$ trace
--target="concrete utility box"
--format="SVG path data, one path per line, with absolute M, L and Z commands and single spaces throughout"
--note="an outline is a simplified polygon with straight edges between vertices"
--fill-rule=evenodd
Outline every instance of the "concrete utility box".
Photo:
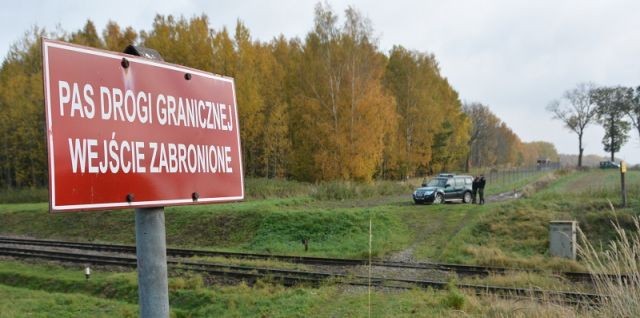
M 550 244 L 550 255 L 575 260 L 576 258 L 576 248 L 577 240 L 576 242 L 577 221 L 550 221 L 550 232 L 549 236 Z

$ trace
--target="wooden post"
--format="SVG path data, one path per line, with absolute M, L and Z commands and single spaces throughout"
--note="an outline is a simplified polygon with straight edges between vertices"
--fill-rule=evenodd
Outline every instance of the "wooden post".
M 620 168 L 621 178 L 621 186 L 622 204 L 622 208 L 626 207 L 627 203 L 627 199 L 625 181 L 625 174 L 627 169 L 626 164 L 626 162 L 622 161 L 621 162 Z

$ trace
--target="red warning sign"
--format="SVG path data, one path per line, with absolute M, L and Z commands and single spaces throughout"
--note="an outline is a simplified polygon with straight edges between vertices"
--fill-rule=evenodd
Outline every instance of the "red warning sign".
M 43 39 L 43 74 L 44 78 L 49 170 L 50 211 L 69 211 L 178 205 L 242 200 L 244 196 L 243 175 L 234 79 L 197 70 L 129 55 L 105 51 Z

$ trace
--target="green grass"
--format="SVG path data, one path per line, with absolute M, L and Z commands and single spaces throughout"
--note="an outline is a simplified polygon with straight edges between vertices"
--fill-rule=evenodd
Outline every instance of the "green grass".
M 616 177 L 612 171 L 593 170 L 564 175 L 527 199 L 483 205 L 448 204 L 437 206 L 412 205 L 409 192 L 396 192 L 409 184 L 381 183 L 372 187 L 385 194 L 367 198 L 352 197 L 338 200 L 315 199 L 311 196 L 300 196 L 307 185 L 286 181 L 275 181 L 273 186 L 268 185 L 266 180 L 253 180 L 253 187 L 262 189 L 291 188 L 295 195 L 226 204 L 173 207 L 166 209 L 166 229 L 168 246 L 195 247 L 222 250 L 353 258 L 368 256 L 369 217 L 373 223 L 373 255 L 381 258 L 411 247 L 415 259 L 420 260 L 523 266 L 532 267 L 547 262 L 546 267 L 572 267 L 562 262 L 549 260 L 546 254 L 548 222 L 554 219 L 577 219 L 582 228 L 594 233 L 594 240 L 607 240 L 611 238 L 607 197 L 615 201 Z M 86 241 L 134 243 L 134 214 L 132 210 L 101 212 L 49 214 L 46 204 L 0 204 L 0 233 Z M 494 193 L 532 181 L 538 175 L 529 175 L 512 183 L 488 184 L 487 193 Z M 637 206 L 638 171 L 634 171 L 628 174 L 631 206 Z M 633 213 L 632 208 L 619 210 L 618 217 L 624 221 Z M 599 187 L 582 186 L 583 191 L 576 191 L 585 179 Z M 309 251 L 304 251 L 303 238 L 309 240 Z M 348 183 L 344 188 L 367 188 Z M 263 197 L 267 192 L 279 195 L 279 191 L 263 190 Z M 599 195 L 591 195 L 595 190 Z
M 132 303 L 137 303 L 137 280 L 135 272 L 118 273 L 101 271 L 94 268 L 90 280 L 86 280 L 83 272 L 84 266 L 70 267 L 66 268 L 53 265 L 42 265 L 30 264 L 14 261 L 0 261 L 0 284 L 10 286 L 44 291 L 54 293 L 80 293 L 100 298 L 111 299 Z
M 24 203 L 43 202 L 47 202 L 48 198 L 48 190 L 44 188 L 11 188 L 7 189 L 0 189 L 0 204 L 15 203 Z
M 632 218 L 639 210 L 640 171 L 632 171 L 627 174 L 630 207 L 611 210 L 608 202 L 619 205 L 619 175 L 612 171 L 591 170 L 584 172 L 559 172 L 553 178 L 545 177 L 544 188 L 530 186 L 524 199 L 479 205 L 453 203 L 440 205 L 413 205 L 409 193 L 397 190 L 411 183 L 373 187 L 375 191 L 363 191 L 367 185 L 343 185 L 327 187 L 321 197 L 313 195 L 321 187 L 284 182 L 271 185 L 265 180 L 258 180 L 252 187 L 261 188 L 260 194 L 240 203 L 166 208 L 167 241 L 169 245 L 238 251 L 300 255 L 344 257 L 368 257 L 369 219 L 373 224 L 373 256 L 384 257 L 408 249 L 415 260 L 536 268 L 552 271 L 585 269 L 580 262 L 553 258 L 548 256 L 548 222 L 560 219 L 578 220 L 581 228 L 594 243 L 604 245 L 613 238 L 611 221 L 617 219 L 622 226 L 633 226 Z M 366 289 L 335 286 L 286 288 L 262 281 L 255 286 L 205 286 L 206 279 L 196 275 L 170 278 L 170 298 L 174 315 L 181 317 L 252 317 L 256 316 L 279 317 L 367 317 L 369 308 Z M 32 293 L 43 293 L 41 300 L 87 297 L 86 301 L 69 305 L 81 314 L 85 303 L 100 302 L 115 316 L 124 316 L 137 302 L 136 273 L 106 273 L 96 270 L 91 280 L 85 282 L 81 268 L 64 268 L 2 261 L 0 265 L 0 286 Z M 47 204 L 0 204 L 0 232 L 50 238 L 133 243 L 134 213 L 130 210 L 121 211 L 57 214 L 47 214 Z M 446 291 L 373 292 L 372 313 L 374 317 L 459 316 L 461 310 L 472 316 L 510 316 L 515 308 L 522 308 L 523 304 L 478 298 L 453 289 Z M 567 286 L 541 274 L 515 274 L 504 277 L 492 277 L 476 282 L 535 288 L 549 288 Z M 585 315 L 566 308 L 524 305 L 526 316 L 552 316 Z M 543 175 L 530 176 L 507 183 L 488 183 L 486 192 L 495 193 L 538 180 Z M 21 304 L 10 315 L 27 316 L 34 304 Z M 309 251 L 304 252 L 303 238 L 309 239 Z M 10 294 L 2 300 L 6 304 L 15 301 Z M 293 188 L 288 196 L 286 188 Z
M 311 254 L 335 257 L 364 257 L 368 256 L 369 217 L 372 221 L 373 233 L 373 256 L 380 256 L 397 249 L 407 244 L 409 239 L 406 229 L 406 224 L 394 213 L 387 211 L 378 211 L 366 209 L 358 209 L 314 210 L 310 209 L 306 211 L 290 211 L 274 212 L 265 217 L 247 249 L 255 251 L 287 254 L 291 253 L 302 254 L 303 249 L 302 240 L 307 238 L 310 246 L 307 254 Z
M 366 288 L 347 287 L 328 285 L 316 288 L 302 286 L 289 288 L 262 281 L 250 286 L 243 284 L 228 286 L 203 286 L 201 276 L 191 276 L 195 279 L 170 278 L 170 303 L 173 317 L 368 317 L 370 309 L 373 317 L 458 317 L 462 311 L 472 316 L 485 316 L 491 312 L 508 313 L 509 309 L 494 308 L 495 301 L 468 295 L 452 286 L 446 291 L 416 290 L 387 292 L 374 290 L 371 295 L 371 307 L 369 307 L 369 295 Z M 0 317 L 135 317 L 137 313 L 136 296 L 129 293 L 114 293 L 112 289 L 136 289 L 135 274 L 131 272 L 123 273 L 102 273 L 98 269 L 89 281 L 83 280 L 82 269 L 65 268 L 51 265 L 47 266 L 0 260 Z M 557 306 L 554 313 L 564 312 L 568 309 Z M 517 306 L 527 308 L 528 303 L 519 301 Z
M 442 255 L 441 259 L 454 262 L 458 262 L 502 266 L 546 268 L 554 270 L 583 270 L 584 266 L 577 262 L 548 257 L 548 223 L 553 220 L 577 220 L 582 230 L 587 234 L 591 241 L 605 244 L 614 237 L 613 227 L 611 221 L 618 219 L 623 227 L 629 228 L 633 227 L 632 216 L 638 213 L 637 207 L 639 202 L 637 192 L 629 191 L 630 207 L 622 209 L 618 208 L 615 214 L 610 211 L 609 201 L 617 202 L 619 187 L 615 172 L 594 170 L 587 172 L 577 172 L 564 176 L 553 182 L 545 189 L 525 199 L 483 207 L 472 221 L 451 240 Z M 638 172 L 632 172 L 628 175 L 632 189 L 638 184 Z
M 70 317 L 138 317 L 138 310 L 137 306 L 118 301 L 108 300 L 88 296 L 81 294 L 50 293 L 50 292 L 13 287 L 0 285 L 0 318 L 41 317 L 61 318 Z
M 309 251 L 305 254 L 342 257 L 362 257 L 368 250 L 369 216 L 375 229 L 374 244 L 374 255 L 383 255 L 400 248 L 408 243 L 409 237 L 406 225 L 397 214 L 385 210 L 357 209 L 327 209 L 306 207 L 303 200 L 292 205 L 289 199 L 273 199 L 262 201 L 254 201 L 232 204 L 167 208 L 165 215 L 167 241 L 170 246 L 196 247 L 284 254 L 301 254 L 305 251 L 301 240 L 306 237 L 309 241 Z M 121 211 L 57 214 L 47 214 L 45 205 L 21 204 L 17 205 L 0 205 L 0 233 L 88 241 L 134 243 L 134 214 L 132 210 Z
M 285 181 L 258 179 L 247 182 L 248 189 L 261 189 L 255 197 L 269 197 L 237 203 L 166 208 L 166 223 L 167 241 L 170 246 L 281 254 L 355 258 L 368 256 L 369 218 L 373 223 L 373 256 L 384 257 L 405 250 L 411 250 L 414 259 L 422 261 L 438 261 L 556 269 L 580 269 L 579 263 L 549 258 L 548 253 L 548 221 L 563 219 L 576 220 L 593 241 L 605 243 L 613 238 L 611 220 L 617 218 L 623 227 L 632 225 L 631 217 L 640 211 L 640 170 L 627 173 L 629 208 L 618 208 L 615 216 L 610 210 L 609 201 L 619 205 L 619 175 L 615 170 L 593 170 L 580 172 L 558 171 L 553 178 L 537 173 L 515 175 L 523 178 L 506 178 L 504 183 L 496 181 L 487 185 L 487 193 L 498 193 L 505 189 L 522 188 L 536 180 L 543 180 L 544 188 L 526 186 L 527 198 L 483 205 L 447 204 L 437 206 L 412 204 L 410 194 L 413 180 L 403 183 L 384 182 L 371 185 L 329 183 L 324 186 Z M 100 212 L 48 214 L 46 204 L 0 204 L 0 233 L 86 241 L 134 243 L 134 214 L 132 210 Z M 309 251 L 304 251 L 303 239 L 309 239 Z
M 216 286 L 205 288 L 199 284 L 180 284 L 180 278 L 170 278 L 170 302 L 175 315 L 193 317 L 252 317 L 259 316 L 280 317 L 304 317 L 365 316 L 368 312 L 366 290 L 347 292 L 338 287 L 328 286 L 317 288 L 299 287 L 290 289 L 267 283 L 260 283 L 252 287 L 243 284 L 235 286 Z M 121 274 L 103 273 L 96 270 L 89 281 L 84 280 L 81 267 L 75 270 L 58 267 L 27 264 L 16 262 L 0 262 L 0 293 L 7 291 L 20 290 L 21 294 L 8 292 L 2 301 L 12 303 L 24 294 L 30 294 L 31 301 L 19 306 L 14 306 L 10 316 L 26 316 L 32 311 L 46 313 L 46 307 L 52 300 L 59 299 L 69 308 L 51 311 L 60 316 L 86 315 L 86 309 L 94 305 L 106 309 L 106 315 L 118 316 L 120 312 L 130 316 L 135 316 L 136 295 L 129 293 L 114 293 L 112 289 L 123 289 L 136 290 L 135 273 L 125 273 Z M 392 297 L 380 292 L 374 292 L 373 297 L 374 304 L 373 312 L 376 316 L 383 317 L 391 313 L 398 313 L 402 316 L 408 316 L 417 312 L 426 313 L 441 313 L 450 307 L 447 303 L 448 293 L 441 294 L 427 291 L 413 291 L 397 294 Z

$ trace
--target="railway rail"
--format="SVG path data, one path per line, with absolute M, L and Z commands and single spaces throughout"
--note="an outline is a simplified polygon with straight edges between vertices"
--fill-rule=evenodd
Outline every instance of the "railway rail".
M 360 259 L 327 258 L 319 257 L 295 256 L 249 253 L 230 252 L 189 249 L 167 248 L 167 256 L 172 257 L 220 257 L 246 259 L 267 259 L 295 263 L 313 265 L 344 266 L 361 266 L 368 265 L 368 260 Z M 510 272 L 542 272 L 538 270 L 456 264 L 436 263 L 411 263 L 374 260 L 371 265 L 391 268 L 406 269 L 429 269 L 455 273 L 460 276 L 487 276 L 493 274 L 504 274 Z M 129 245 L 88 243 L 20 238 L 6 237 L 0 236 L 0 244 L 28 245 L 67 248 L 96 251 L 130 254 L 136 254 L 135 246 Z M 555 274 L 571 281 L 590 282 L 596 281 L 592 273 L 578 272 L 564 272 Z
M 168 264 L 170 271 L 193 271 L 215 276 L 239 279 L 251 282 L 261 278 L 267 277 L 284 285 L 290 286 L 303 283 L 317 285 L 331 279 L 337 283 L 361 286 L 371 286 L 380 288 L 407 289 L 418 287 L 422 288 L 445 289 L 449 286 L 448 282 L 425 280 L 402 279 L 348 275 L 322 272 L 279 269 L 198 262 L 169 259 Z M 526 299 L 556 302 L 576 306 L 597 306 L 605 296 L 587 293 L 526 289 L 467 284 L 456 284 L 457 288 L 471 291 L 479 295 L 493 294 L 508 298 Z M 132 268 L 136 268 L 136 258 L 132 256 L 118 256 L 87 253 L 52 251 L 22 247 L 12 247 L 0 246 L 0 255 L 18 258 L 31 258 L 51 260 L 67 263 L 73 263 L 109 266 L 118 266 Z

